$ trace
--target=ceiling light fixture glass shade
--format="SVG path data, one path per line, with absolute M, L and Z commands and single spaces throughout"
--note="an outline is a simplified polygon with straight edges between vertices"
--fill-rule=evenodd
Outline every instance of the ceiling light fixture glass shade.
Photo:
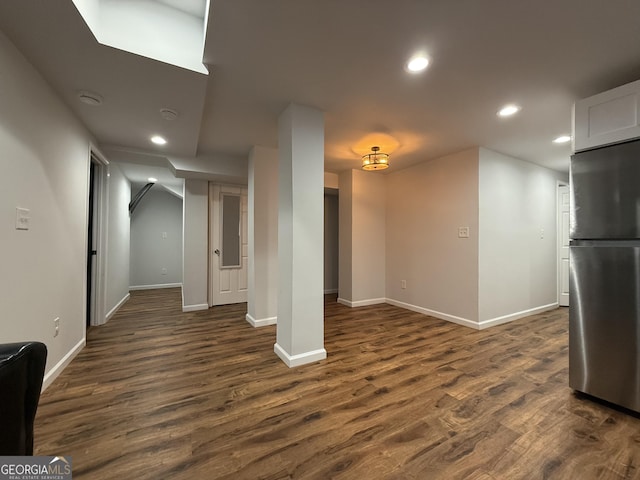
M 376 170 L 381 170 L 385 169 L 389 167 L 389 155 L 385 153 L 379 152 L 380 147 L 376 146 L 371 147 L 372 153 L 364 155 L 362 159 L 363 164 L 362 165 L 363 170 L 369 171 Z
M 559 144 L 568 143 L 570 140 L 571 142 L 571 136 L 567 135 L 561 135 L 553 140 L 553 143 Z
M 151 142 L 158 145 L 165 145 L 167 142 L 168 141 L 164 138 L 158 135 L 155 135 L 151 137 Z
M 508 117 L 513 115 L 517 113 L 521 110 L 521 107 L 517 105 L 511 104 L 505 106 L 501 109 L 498 111 L 497 115 L 501 117 Z

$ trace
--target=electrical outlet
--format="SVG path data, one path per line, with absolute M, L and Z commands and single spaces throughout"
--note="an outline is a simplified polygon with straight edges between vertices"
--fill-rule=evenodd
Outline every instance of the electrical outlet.
M 407 280 L 401 280 L 401 287 L 402 289 L 406 289 L 407 286 L 406 281 Z
M 162 268 L 161 271 L 161 275 L 167 275 L 167 270 L 166 268 Z
M 58 317 L 56 317 L 53 322 L 54 322 L 54 332 L 53 336 L 56 337 L 58 336 L 59 332 L 60 322 L 60 318 Z
M 469 227 L 465 226 L 466 227 L 459 227 L 458 230 L 458 237 L 461 238 L 469 238 Z

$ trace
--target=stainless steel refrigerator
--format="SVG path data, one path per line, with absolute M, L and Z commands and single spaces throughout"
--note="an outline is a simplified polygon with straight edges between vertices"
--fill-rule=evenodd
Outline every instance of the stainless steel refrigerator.
M 570 301 L 569 350 L 569 382 L 571 388 L 627 408 L 640 412 L 640 140 L 629 142 L 575 154 L 571 159 Z

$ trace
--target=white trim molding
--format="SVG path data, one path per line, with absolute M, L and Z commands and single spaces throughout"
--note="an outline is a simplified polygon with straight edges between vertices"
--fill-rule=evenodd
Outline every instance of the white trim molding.
M 325 359 L 327 357 L 327 353 L 324 348 L 295 355 L 289 355 L 278 343 L 274 343 L 274 351 L 283 362 L 290 368 L 295 367 Z
M 497 317 L 479 322 L 479 328 L 480 330 L 494 326 L 510 322 L 521 318 L 540 313 L 557 308 L 559 303 L 555 302 L 550 304 L 537 307 L 530 309 L 517 312 L 499 317 Z
M 352 308 L 381 304 L 387 303 L 387 299 L 384 298 L 368 299 L 356 301 L 350 301 L 342 298 L 338 298 L 337 301 L 339 303 Z
M 193 305 L 183 305 L 182 310 L 182 312 L 191 312 L 195 311 L 208 310 L 209 306 L 208 304 L 195 304 Z
M 53 367 L 46 374 L 43 379 L 42 392 L 53 383 L 53 382 L 86 345 L 86 341 L 84 337 Z
M 182 283 L 168 283 L 166 284 L 144 285 L 130 286 L 129 289 L 130 291 L 145 290 L 157 289 L 176 288 L 180 288 L 182 287 Z
M 130 293 L 127 293 L 106 315 L 104 323 L 108 322 L 117 312 L 130 298 Z
M 395 300 L 386 298 L 386 303 L 409 310 L 444 320 L 478 330 L 480 329 L 479 324 L 476 322 L 468 319 L 421 307 Z
M 250 324 L 255 328 L 272 325 L 277 325 L 277 317 L 271 317 L 260 319 L 256 319 L 252 317 L 248 312 L 246 315 L 246 321 Z

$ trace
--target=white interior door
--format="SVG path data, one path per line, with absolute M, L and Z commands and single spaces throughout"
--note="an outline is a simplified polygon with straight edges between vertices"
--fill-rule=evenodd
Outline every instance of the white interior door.
M 210 184 L 210 289 L 209 302 L 211 306 L 247 302 L 248 251 L 248 193 L 247 188 L 238 186 Z
M 558 217 L 559 221 L 558 248 L 558 302 L 560 306 L 569 306 L 569 218 L 570 200 L 569 187 L 565 185 L 561 185 L 558 189 Z

